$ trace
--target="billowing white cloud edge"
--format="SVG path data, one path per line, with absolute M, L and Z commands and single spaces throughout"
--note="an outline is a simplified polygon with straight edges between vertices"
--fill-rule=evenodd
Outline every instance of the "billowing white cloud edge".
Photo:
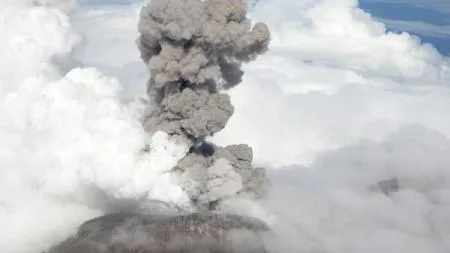
M 222 143 L 235 142 L 250 143 L 255 149 L 257 158 L 262 162 L 282 164 L 300 163 L 304 164 L 310 162 L 318 151 L 338 147 L 362 137 L 378 140 L 402 123 L 418 123 L 448 134 L 448 126 L 444 116 L 446 110 L 444 105 L 448 92 L 448 81 L 450 77 L 449 58 L 444 57 L 429 45 L 422 45 L 418 39 L 405 33 L 399 34 L 387 32 L 385 26 L 357 7 L 357 1 L 286 1 L 282 7 L 276 8 L 277 3 L 269 1 L 261 2 L 252 15 L 257 19 L 268 20 L 274 36 L 270 52 L 247 66 L 243 84 L 230 92 L 236 111 L 226 129 L 214 138 Z
M 60 10 L 41 6 L 37 7 L 25 2 L 14 2 L 0 9 L 0 29 L 2 33 L 0 44 L 0 134 L 2 141 L 0 149 L 0 222 L 2 229 L 0 233 L 0 252 L 38 252 L 68 235 L 81 221 L 100 213 L 105 209 L 100 205 L 117 200 L 138 200 L 157 199 L 183 205 L 187 204 L 187 196 L 167 172 L 187 153 L 190 141 L 159 132 L 149 138 L 141 127 L 138 118 L 141 108 L 133 104 L 126 106 L 120 102 L 119 94 L 123 88 L 116 79 L 105 75 L 95 68 L 77 67 L 77 60 L 71 56 L 75 47 L 80 41 L 80 36 L 74 32 L 69 18 Z M 152 151 L 147 154 L 140 152 L 148 142 Z

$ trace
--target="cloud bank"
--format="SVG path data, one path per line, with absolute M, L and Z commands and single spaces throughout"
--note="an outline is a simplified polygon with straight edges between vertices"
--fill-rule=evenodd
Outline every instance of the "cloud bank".
M 450 147 L 449 139 L 438 132 L 416 125 L 404 125 L 385 139 L 379 142 L 365 140 L 334 150 L 326 152 L 308 168 L 288 167 L 278 171 L 273 171 L 271 175 L 273 180 L 272 196 L 267 204 L 278 215 L 275 227 L 279 234 L 283 235 L 284 252 L 373 252 L 447 252 L 450 247 L 448 243 L 449 221 L 445 214 L 449 209 L 449 177 L 448 168 L 450 160 L 445 155 Z M 374 190 L 373 185 L 380 181 L 392 178 L 398 179 L 399 190 L 386 195 L 382 191 Z M 290 203 L 291 207 L 286 209 L 284 203 Z
M 356 1 L 286 1 L 284 7 L 276 8 L 274 1 L 264 1 L 255 7 L 251 18 L 267 22 L 273 36 L 269 51 L 254 63 L 245 66 L 244 84 L 230 91 L 231 101 L 237 108 L 226 129 L 216 135 L 214 140 L 221 144 L 233 143 L 238 139 L 254 147 L 255 159 L 265 164 L 307 164 L 313 160 L 316 152 L 345 145 L 363 137 L 377 140 L 403 123 L 418 123 L 440 131 L 448 135 L 448 122 L 444 120 L 446 99 L 450 77 L 449 59 L 441 55 L 429 45 L 424 45 L 416 38 L 405 33 L 399 34 L 388 32 L 383 24 L 376 21 L 368 14 L 359 9 Z M 261 111 L 260 104 L 271 104 Z M 272 146 L 283 147 L 274 150 Z M 269 123 L 266 118 L 273 119 Z
M 139 121 L 139 106 L 128 107 L 121 104 L 118 97 L 121 87 L 116 79 L 104 75 L 96 69 L 71 67 L 76 62 L 69 56 L 81 38 L 72 29 L 69 18 L 62 11 L 46 6 L 35 6 L 30 3 L 14 2 L 0 10 L 2 37 L 0 55 L 0 63 L 2 67 L 0 74 L 0 134 L 3 143 L 0 149 L 0 189 L 0 221 L 2 228 L 0 235 L 0 250 L 6 252 L 23 252 L 38 251 L 65 237 L 82 221 L 105 211 L 126 200 L 134 202 L 143 198 L 142 205 L 149 198 L 180 204 L 187 203 L 187 196 L 166 172 L 174 167 L 179 159 L 185 155 L 191 145 L 189 140 L 177 137 L 171 137 L 161 131 L 148 138 Z M 154 148 L 147 155 L 140 150 L 148 144 Z

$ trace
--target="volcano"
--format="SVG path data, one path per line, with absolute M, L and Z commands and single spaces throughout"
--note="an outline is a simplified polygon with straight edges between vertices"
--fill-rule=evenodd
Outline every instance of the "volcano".
M 84 222 L 78 229 L 76 234 L 52 248 L 46 253 L 180 253 L 263 253 L 267 252 L 263 243 L 263 236 L 270 231 L 268 227 L 264 222 L 257 219 L 240 215 L 210 212 L 201 212 L 181 214 L 164 214 L 160 213 L 150 214 L 127 212 L 104 215 Z

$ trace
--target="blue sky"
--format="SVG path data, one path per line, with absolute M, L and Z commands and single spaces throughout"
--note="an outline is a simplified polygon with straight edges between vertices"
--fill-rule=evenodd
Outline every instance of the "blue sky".
M 360 7 L 385 23 L 390 30 L 395 31 L 406 31 L 419 37 L 424 43 L 430 43 L 444 55 L 450 55 L 450 1 L 438 0 L 430 0 L 426 1 L 422 0 L 417 1 L 411 0 L 360 0 Z M 403 22 L 396 22 L 398 21 L 405 21 Z

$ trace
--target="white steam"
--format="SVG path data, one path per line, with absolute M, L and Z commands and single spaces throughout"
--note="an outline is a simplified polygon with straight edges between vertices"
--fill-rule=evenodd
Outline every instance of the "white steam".
M 150 139 L 143 131 L 138 119 L 139 112 L 120 104 L 118 96 L 122 88 L 115 79 L 105 76 L 95 69 L 85 68 L 75 68 L 65 73 L 72 63 L 69 55 L 79 41 L 79 36 L 72 30 L 69 18 L 59 10 L 44 6 L 19 5 L 0 8 L 0 29 L 2 33 L 0 44 L 0 134 L 1 138 L 0 157 L 0 251 L 9 253 L 36 252 L 65 237 L 82 221 L 104 211 L 100 203 L 122 200 L 134 200 L 157 199 L 184 205 L 188 198 L 167 173 L 186 153 L 191 145 L 188 140 L 158 132 Z M 148 143 L 152 150 L 147 154 L 141 151 Z

